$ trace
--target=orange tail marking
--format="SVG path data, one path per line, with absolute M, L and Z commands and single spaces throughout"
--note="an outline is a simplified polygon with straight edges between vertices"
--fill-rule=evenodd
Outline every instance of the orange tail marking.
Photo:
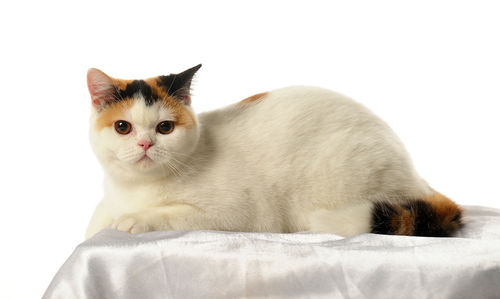
M 447 197 L 440 193 L 435 191 L 432 195 L 425 198 L 423 200 L 429 203 L 435 212 L 439 222 L 440 222 L 444 230 L 454 232 L 462 226 L 462 218 L 463 212 L 461 208 L 454 202 Z

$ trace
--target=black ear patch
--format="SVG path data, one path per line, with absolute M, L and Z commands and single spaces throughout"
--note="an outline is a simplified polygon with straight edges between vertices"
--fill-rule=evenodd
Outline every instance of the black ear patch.
M 200 69 L 202 65 L 200 64 L 183 72 L 178 74 L 171 74 L 167 76 L 159 76 L 157 82 L 158 86 L 162 87 L 168 95 L 175 98 L 188 104 L 190 103 L 190 89 L 192 80 L 196 72 Z

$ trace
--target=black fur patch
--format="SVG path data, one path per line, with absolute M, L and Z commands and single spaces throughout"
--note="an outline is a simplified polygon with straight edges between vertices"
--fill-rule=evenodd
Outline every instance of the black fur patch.
M 140 93 L 144 97 L 146 105 L 149 106 L 153 105 L 158 100 L 158 96 L 154 93 L 151 87 L 143 80 L 134 80 L 126 86 L 126 90 L 117 90 L 117 100 L 121 100 L 130 97 L 132 97 L 138 93 Z
M 451 236 L 453 232 L 446 229 L 443 226 L 432 207 L 428 202 L 421 200 L 413 200 L 401 205 L 383 202 L 381 203 L 375 203 L 372 210 L 371 229 L 371 233 L 382 234 L 393 234 L 397 231 L 398 227 L 393 227 L 393 223 L 397 224 L 401 222 L 401 214 L 396 207 L 397 206 L 409 212 L 413 221 L 413 236 L 420 236 L 445 237 Z
M 428 202 L 421 200 L 415 200 L 403 205 L 404 209 L 411 210 L 414 217 L 414 236 L 422 236 L 445 237 L 450 236 L 450 234 L 444 230 L 435 212 L 432 207 Z
M 190 90 L 191 82 L 195 73 L 201 68 L 201 64 L 198 65 L 183 72 L 178 74 L 171 74 L 167 76 L 159 76 L 157 82 L 158 86 L 162 86 L 169 96 L 171 96 L 181 100 L 190 95 Z
M 374 204 L 372 211 L 371 228 L 371 232 L 377 234 L 394 234 L 394 230 L 391 224 L 391 220 L 396 217 L 398 217 L 398 212 L 392 204 L 380 202 Z

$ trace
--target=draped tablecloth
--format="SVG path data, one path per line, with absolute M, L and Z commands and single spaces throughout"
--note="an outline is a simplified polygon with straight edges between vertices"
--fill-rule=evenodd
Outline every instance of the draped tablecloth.
M 330 234 L 308 233 L 281 234 L 267 233 L 245 233 L 210 231 L 161 231 L 134 235 L 109 229 L 104 230 L 89 240 L 79 245 L 57 273 L 43 297 L 47 299 L 67 298 L 239 298 L 258 297 L 281 298 L 454 298 L 500 298 L 500 210 L 490 208 L 469 206 L 464 208 L 466 225 L 455 238 L 414 237 L 367 234 L 346 238 Z

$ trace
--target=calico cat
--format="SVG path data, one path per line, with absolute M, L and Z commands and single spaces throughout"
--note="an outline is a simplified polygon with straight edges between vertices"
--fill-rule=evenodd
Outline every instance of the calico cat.
M 361 105 L 346 97 L 328 90 L 310 87 L 289 87 L 255 95 L 222 109 L 196 115 L 191 106 L 190 88 L 193 77 L 201 64 L 180 73 L 140 80 L 115 79 L 96 69 L 90 69 L 87 76 L 88 86 L 92 102 L 90 136 L 92 147 L 106 174 L 104 198 L 97 207 L 87 230 L 86 239 L 108 226 L 131 234 L 159 230 L 213 230 L 288 233 L 302 231 L 324 232 L 347 236 L 370 232 L 374 233 L 425 236 L 452 236 L 462 224 L 462 212 L 458 205 L 433 189 L 417 174 L 403 145 L 388 125 Z

